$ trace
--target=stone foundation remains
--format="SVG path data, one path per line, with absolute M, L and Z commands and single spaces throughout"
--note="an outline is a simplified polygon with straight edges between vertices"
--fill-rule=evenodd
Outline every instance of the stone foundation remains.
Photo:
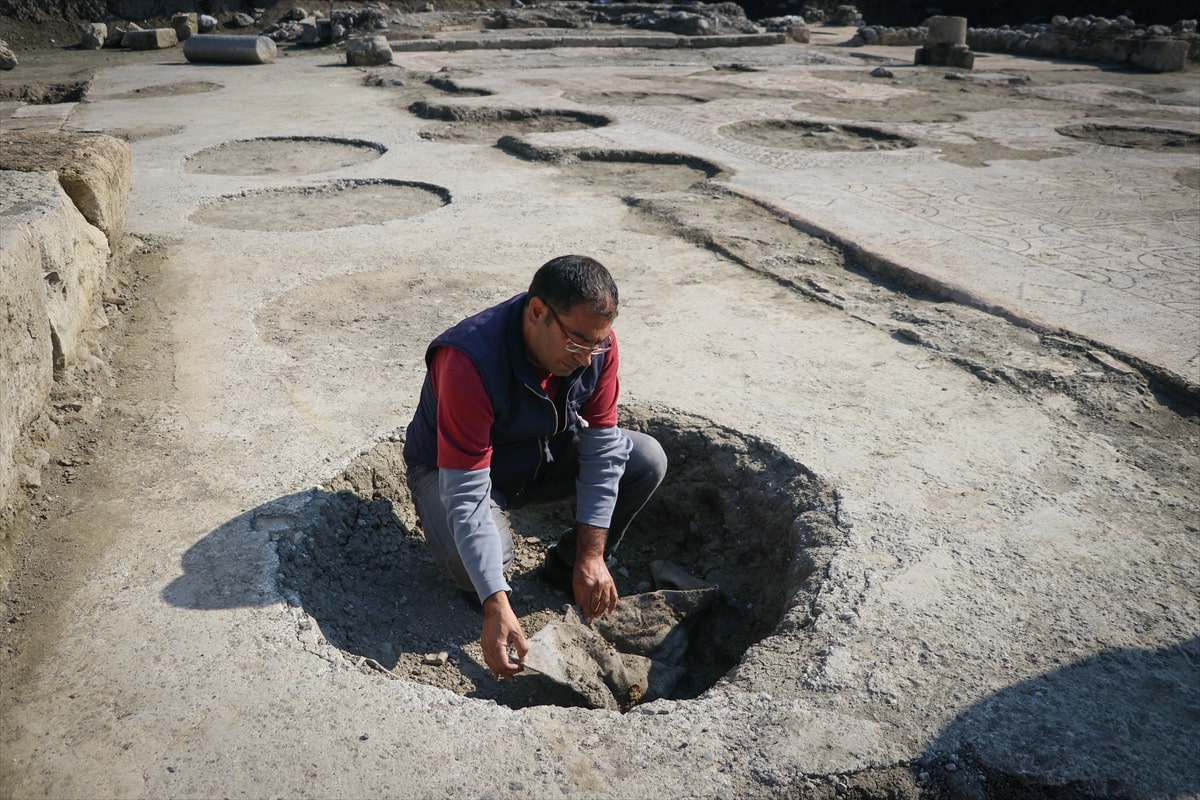
M 1160 25 L 1141 26 L 1125 15 L 1112 20 L 1098 17 L 1079 17 L 1072 19 L 1057 15 L 1049 24 L 1032 24 L 1019 27 L 967 29 L 964 43 L 973 52 L 987 52 L 1121 64 L 1156 72 L 1181 71 L 1189 63 L 1200 63 L 1200 36 L 1196 20 L 1182 20 L 1169 27 Z M 932 26 L 897 28 L 865 25 L 858 30 L 850 45 L 925 46 Z
M 965 17 L 943 16 L 934 16 L 927 21 L 928 32 L 925 45 L 915 52 L 915 65 L 947 66 L 968 69 L 973 69 L 974 57 L 966 44 L 967 21 Z
M 97 366 L 101 352 L 96 334 L 107 325 L 104 308 L 104 291 L 114 253 L 119 255 L 132 176 L 131 154 L 127 143 L 105 135 L 34 132 L 14 132 L 0 135 L 0 215 L 3 219 L 3 234 L 0 238 L 0 298 L 5 306 L 0 317 L 0 461 L 0 541 L 4 540 L 25 503 L 24 491 L 40 487 L 40 472 L 50 457 L 40 446 L 51 437 L 56 424 L 46 410 L 55 385 L 70 379 L 76 369 Z

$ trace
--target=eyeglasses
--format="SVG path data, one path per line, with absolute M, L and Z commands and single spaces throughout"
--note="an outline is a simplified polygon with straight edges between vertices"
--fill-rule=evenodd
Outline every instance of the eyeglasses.
M 569 353 L 577 355 L 586 353 L 590 356 L 595 356 L 609 351 L 612 347 L 611 343 L 607 343 L 592 347 L 579 344 L 572 340 L 570 336 L 558 315 L 550 305 L 546 303 L 547 308 L 562 332 L 565 339 L 565 348 Z

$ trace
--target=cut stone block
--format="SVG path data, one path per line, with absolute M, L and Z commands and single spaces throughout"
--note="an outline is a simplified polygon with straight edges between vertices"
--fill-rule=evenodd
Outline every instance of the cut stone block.
M 1131 53 L 1129 59 L 1132 64 L 1142 69 L 1157 72 L 1181 71 L 1187 66 L 1188 42 L 1181 40 L 1156 39 L 1143 41 L 1140 48 Z
M 134 50 L 143 50 L 166 49 L 176 46 L 179 41 L 175 30 L 171 28 L 157 28 L 137 31 L 128 31 L 122 39 L 123 47 Z
M 117 252 L 125 224 L 128 196 L 132 186 L 132 156 L 127 142 L 106 135 L 39 131 L 14 131 L 0 134 L 0 169 L 28 172 L 56 172 L 63 188 L 87 221 L 104 233 L 113 252 Z

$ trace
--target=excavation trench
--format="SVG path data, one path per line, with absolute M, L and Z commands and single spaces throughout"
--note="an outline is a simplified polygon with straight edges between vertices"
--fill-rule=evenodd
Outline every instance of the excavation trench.
M 528 637 L 552 635 L 568 651 L 581 635 L 592 638 L 587 654 L 571 650 L 566 656 L 599 665 L 579 682 L 563 684 L 534 673 L 497 683 L 484 664 L 478 642 L 483 617 L 458 590 L 440 577 L 425 547 L 404 478 L 400 441 L 385 441 L 355 460 L 342 474 L 313 494 L 305 520 L 272 534 L 279 557 L 279 581 L 283 594 L 304 611 L 296 633 L 313 648 L 333 647 L 351 662 L 388 676 L 420 682 L 516 708 L 541 705 L 621 709 L 652 699 L 683 700 L 697 697 L 735 669 L 749 646 L 768 646 L 780 636 L 803 636 L 794 619 L 806 617 L 838 540 L 832 491 L 816 476 L 769 444 L 693 416 L 627 409 L 622 425 L 657 436 L 671 463 L 666 480 L 627 533 L 612 570 L 623 600 L 614 619 L 589 627 L 576 623 L 569 596 L 544 584 L 536 575 L 546 548 L 573 519 L 569 502 L 510 512 L 516 550 L 510 577 L 513 603 Z M 604 667 L 641 663 L 650 678 L 621 684 Z M 631 666 L 625 677 L 646 677 Z M 787 616 L 787 633 L 778 629 Z

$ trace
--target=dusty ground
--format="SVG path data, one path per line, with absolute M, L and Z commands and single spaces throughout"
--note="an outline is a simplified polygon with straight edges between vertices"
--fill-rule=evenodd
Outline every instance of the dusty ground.
M 350 144 L 331 156 L 320 110 L 313 137 L 262 149 L 262 124 L 201 135 L 168 157 L 170 138 L 192 121 L 179 112 L 98 116 L 109 131 L 145 145 L 140 163 L 209 180 L 190 206 L 163 199 L 157 173 L 143 173 L 133 200 L 128 296 L 111 336 L 111 380 L 79 391 L 103 399 L 96 416 L 69 413 L 4 601 L 4 780 L 6 796 L 294 795 L 617 796 L 946 796 L 1162 797 L 1200 794 L 1188 743 L 1197 679 L 1197 479 L 1200 430 L 1194 398 L 1068 333 L 1042 334 L 925 291 L 918 276 L 880 275 L 849 244 L 819 237 L 731 187 L 721 164 L 614 149 L 601 158 L 561 160 L 540 134 L 590 129 L 619 109 L 692 105 L 752 94 L 847 124 L 819 127 L 730 120 L 724 136 L 782 148 L 860 151 L 936 142 L 947 162 L 981 171 L 1000 161 L 1057 158 L 1062 152 L 978 137 L 972 145 L 922 138 L 922 130 L 1010 104 L 1113 119 L 1129 97 L 1189 105 L 1188 77 L 1038 69 L 1035 87 L 911 72 L 896 79 L 920 91 L 879 102 L 708 80 L 751 53 L 706 53 L 677 91 L 568 90 L 591 114 L 431 113 L 464 94 L 421 64 L 336 79 L 376 119 L 337 128 L 350 141 L 384 141 L 414 158 L 380 184 L 370 154 Z M 434 575 L 404 497 L 393 441 L 410 415 L 424 342 L 456 317 L 514 292 L 542 257 L 580 248 L 598 252 L 622 283 L 627 424 L 658 432 L 672 457 L 672 476 L 621 554 L 623 591 L 646 589 L 649 561 L 668 557 L 727 591 L 678 702 L 613 719 L 578 710 L 511 717 L 410 689 L 412 682 L 517 709 L 558 701 L 531 681 L 496 686 L 478 663 L 478 614 Z M 514 583 L 531 634 L 565 602 L 529 574 L 569 508 L 522 516 Z M 217 80 L 164 80 L 146 70 L 91 95 L 94 105 L 206 97 Z M 1197 138 L 1147 131 L 1143 108 L 1119 145 L 1196 156 Z M 449 757 L 432 728 L 488 730 L 455 753 L 456 775 L 426 772 L 425 760 Z M 260 771 L 245 754 L 257 745 L 271 758 L 300 748 L 294 772 Z M 868 122 L 911 124 L 907 142 L 859 133 Z M 629 83 L 680 56 L 638 53 Z M 1056 85 L 1102 84 L 1093 103 L 1062 99 Z M 77 54 L 28 60 L 77 77 Z M 1196 191 L 1197 169 L 1180 166 L 1161 176 Z M 821 76 L 852 87 L 866 72 L 848 67 Z M 300 80 L 315 81 L 329 70 L 299 65 Z M 1074 136 L 1114 136 L 1079 124 Z M 315 173 L 349 168 L 343 183 Z M 470 84 L 474 68 L 449 73 Z

